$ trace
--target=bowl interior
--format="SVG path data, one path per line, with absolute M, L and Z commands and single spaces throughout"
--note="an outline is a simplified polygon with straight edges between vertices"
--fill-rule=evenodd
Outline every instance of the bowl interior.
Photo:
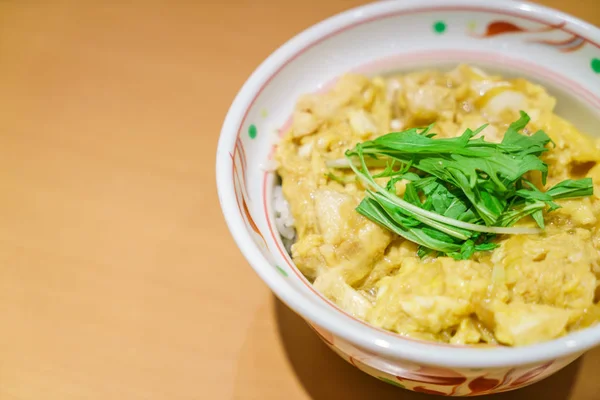
M 594 40 L 600 40 L 597 30 L 564 15 L 539 7 L 516 2 L 428 1 L 416 2 L 381 2 L 339 15 L 304 32 L 286 44 L 263 63 L 246 84 L 233 104 L 223 128 L 218 157 L 219 193 L 227 221 L 238 244 L 255 269 L 281 299 L 302 315 L 335 332 L 339 329 L 348 340 L 359 340 L 365 347 L 389 349 L 392 342 L 400 340 L 396 335 L 379 332 L 345 314 L 315 291 L 293 264 L 275 228 L 271 204 L 272 191 L 275 181 L 270 161 L 277 138 L 286 128 L 298 95 L 326 89 L 341 74 L 352 71 L 370 75 L 430 68 L 450 69 L 460 63 L 467 63 L 504 76 L 520 76 L 543 85 L 558 99 L 557 113 L 571 121 L 581 130 L 591 135 L 600 135 L 597 128 L 600 117 L 600 47 Z M 576 333 L 570 340 L 582 339 L 578 345 L 590 347 L 600 339 L 600 329 L 591 328 L 592 333 Z M 576 350 L 559 341 L 551 346 L 559 346 L 565 354 Z M 383 338 L 379 345 L 373 345 L 373 334 Z M 506 362 L 499 356 L 497 363 Z

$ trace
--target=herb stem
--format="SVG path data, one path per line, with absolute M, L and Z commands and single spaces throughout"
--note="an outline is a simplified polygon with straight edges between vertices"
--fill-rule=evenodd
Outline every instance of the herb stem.
M 369 173 L 363 157 L 359 156 L 361 166 L 364 172 L 364 174 L 354 163 L 347 154 L 348 161 L 347 163 L 363 183 L 378 193 L 384 196 L 390 201 L 398 206 L 403 208 L 417 215 L 421 215 L 435 221 L 455 226 L 461 228 L 477 232 L 485 233 L 506 234 L 538 234 L 542 231 L 537 228 L 519 227 L 515 228 L 507 227 L 478 225 L 464 222 L 456 219 L 446 217 L 411 204 L 398 197 L 393 195 L 376 183 Z

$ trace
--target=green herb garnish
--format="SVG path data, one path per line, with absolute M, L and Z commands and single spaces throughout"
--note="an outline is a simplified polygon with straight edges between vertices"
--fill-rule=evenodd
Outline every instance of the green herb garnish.
M 541 130 L 530 136 L 523 135 L 521 131 L 529 122 L 529 116 L 521 110 L 521 118 L 509 126 L 501 143 L 486 142 L 483 137 L 474 138 L 487 124 L 474 131 L 467 129 L 460 137 L 435 139 L 435 134 L 431 132 L 432 126 L 391 133 L 357 145 L 345 154 L 345 160 L 336 160 L 327 164 L 334 168 L 351 168 L 367 188 L 365 197 L 357 208 L 357 212 L 395 233 L 420 245 L 418 254 L 422 257 L 434 252 L 458 259 L 469 259 L 475 252 L 491 250 L 497 246 L 492 240 L 496 234 L 537 234 L 544 228 L 544 212 L 550 212 L 560 207 L 554 200 L 593 195 L 593 186 L 591 178 L 563 181 L 543 192 L 530 183 L 525 177 L 530 172 L 539 171 L 545 186 L 548 172 L 548 165 L 539 158 L 552 140 Z M 531 216 L 540 228 L 512 226 L 527 216 Z M 396 183 L 400 181 L 407 182 L 403 197 L 396 195 Z M 376 175 L 370 174 L 369 167 L 385 167 L 384 171 Z M 386 187 L 377 184 L 375 178 L 389 178 Z

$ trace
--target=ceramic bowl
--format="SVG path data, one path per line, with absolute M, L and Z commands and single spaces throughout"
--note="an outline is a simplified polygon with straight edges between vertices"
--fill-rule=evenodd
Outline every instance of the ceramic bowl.
M 464 62 L 511 75 L 519 75 L 545 85 L 558 99 L 557 113 L 575 122 L 580 129 L 592 134 L 600 118 L 600 30 L 569 15 L 533 4 L 514 1 L 444 0 L 377 2 L 336 15 L 304 31 L 279 48 L 260 65 L 243 86 L 232 104 L 223 126 L 217 152 L 217 184 L 222 210 L 235 241 L 252 267 L 279 298 L 308 322 L 329 347 L 357 368 L 390 384 L 420 392 L 450 395 L 480 395 L 516 389 L 543 379 L 570 363 L 590 348 L 600 343 L 600 325 L 549 342 L 518 348 L 496 347 L 484 348 L 462 347 L 412 340 L 373 327 L 348 315 L 317 292 L 294 265 L 275 229 L 271 201 L 275 175 L 268 169 L 277 135 L 285 129 L 297 97 L 304 93 L 322 90 L 343 73 L 354 71 L 370 74 L 430 67 L 448 67 Z

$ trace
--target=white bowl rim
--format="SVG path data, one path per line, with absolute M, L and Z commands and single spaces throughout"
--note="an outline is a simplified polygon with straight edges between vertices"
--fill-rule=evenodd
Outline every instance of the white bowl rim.
M 580 353 L 600 343 L 600 325 L 578 331 L 557 339 L 529 346 L 519 347 L 482 348 L 442 346 L 435 343 L 417 342 L 393 335 L 388 335 L 352 319 L 332 307 L 323 307 L 307 301 L 293 290 L 285 290 L 289 285 L 285 277 L 278 273 L 261 253 L 245 227 L 243 219 L 237 210 L 233 183 L 231 179 L 232 167 L 229 152 L 234 147 L 239 126 L 256 93 L 266 82 L 269 76 L 287 62 L 297 50 L 347 25 L 388 12 L 433 7 L 467 7 L 471 6 L 492 11 L 511 11 L 524 16 L 535 16 L 558 19 L 567 22 L 574 33 L 600 40 L 600 29 L 579 19 L 554 9 L 524 1 L 498 0 L 483 2 L 479 0 L 407 0 L 399 1 L 389 0 L 376 2 L 347 10 L 315 24 L 289 40 L 275 51 L 252 73 L 236 96 L 225 118 L 218 144 L 216 162 L 216 177 L 218 194 L 223 214 L 231 234 L 243 254 L 258 275 L 282 301 L 301 316 L 337 336 L 364 349 L 391 359 L 401 359 L 413 362 L 455 368 L 497 368 L 538 363 Z

